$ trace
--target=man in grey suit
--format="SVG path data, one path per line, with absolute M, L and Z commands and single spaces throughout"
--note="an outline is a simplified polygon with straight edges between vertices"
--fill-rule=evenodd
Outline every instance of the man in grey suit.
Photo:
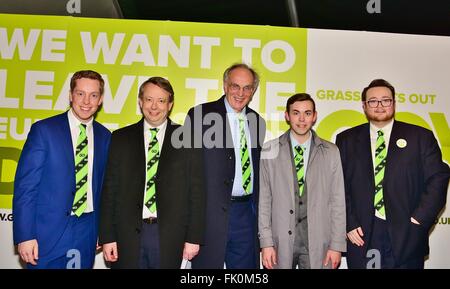
M 262 260 L 264 267 L 269 269 L 276 268 L 282 269 L 295 268 L 305 269 L 314 268 L 337 268 L 341 259 L 341 252 L 346 252 L 346 232 L 345 199 L 343 175 L 339 151 L 335 145 L 318 137 L 312 128 L 317 118 L 314 100 L 306 93 L 292 95 L 287 101 L 285 117 L 291 128 L 278 138 L 266 143 L 262 150 L 260 166 L 259 229 L 259 237 L 262 250 Z

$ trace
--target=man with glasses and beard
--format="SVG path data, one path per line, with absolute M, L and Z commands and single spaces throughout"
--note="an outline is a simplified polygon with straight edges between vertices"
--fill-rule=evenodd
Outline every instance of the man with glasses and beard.
M 448 165 L 443 162 L 441 152 L 433 133 L 428 129 L 395 120 L 395 88 L 384 79 L 375 79 L 362 91 L 362 107 L 369 122 L 337 134 L 336 143 L 340 150 L 343 167 L 346 195 L 347 227 L 348 244 L 347 249 L 347 263 L 349 268 L 374 268 L 389 269 L 393 268 L 412 269 L 424 269 L 424 257 L 429 253 L 428 236 L 429 231 L 439 213 L 445 204 L 450 173 Z

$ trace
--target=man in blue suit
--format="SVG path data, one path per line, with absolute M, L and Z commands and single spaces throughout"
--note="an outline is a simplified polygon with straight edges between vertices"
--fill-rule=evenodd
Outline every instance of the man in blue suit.
M 223 77 L 223 84 L 225 95 L 216 101 L 203 104 L 190 109 L 185 124 L 188 128 L 190 123 L 193 134 L 193 147 L 202 150 L 204 163 L 204 173 L 207 197 L 205 239 L 199 253 L 192 261 L 192 268 L 207 268 L 218 269 L 224 267 L 224 262 L 227 269 L 259 268 L 259 248 L 257 234 L 257 217 L 259 182 L 259 164 L 261 148 L 265 135 L 265 123 L 258 113 L 247 106 L 251 100 L 259 84 L 259 78 L 256 72 L 246 64 L 235 64 L 225 70 Z
M 100 74 L 94 71 L 77 71 L 71 78 L 69 95 L 71 106 L 69 111 L 37 122 L 32 126 L 22 151 L 15 177 L 13 204 L 13 217 L 14 243 L 18 245 L 18 251 L 22 260 L 27 263 L 27 268 L 92 268 L 94 261 L 96 248 L 99 200 L 107 158 L 111 132 L 93 119 L 103 100 L 104 82 Z
M 342 132 L 336 137 L 336 143 L 340 150 L 344 174 L 346 200 L 348 245 L 347 250 L 347 263 L 349 268 L 419 269 L 424 267 L 424 257 L 429 253 L 428 234 L 438 214 L 445 205 L 450 172 L 448 165 L 443 162 L 440 149 L 432 132 L 424 128 L 395 120 L 395 88 L 384 79 L 375 79 L 362 91 L 362 106 L 369 122 Z

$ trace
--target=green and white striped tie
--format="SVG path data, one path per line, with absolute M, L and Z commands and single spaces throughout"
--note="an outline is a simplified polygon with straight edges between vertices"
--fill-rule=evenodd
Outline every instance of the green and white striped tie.
M 76 185 L 76 191 L 74 199 L 72 208 L 72 212 L 77 216 L 81 216 L 85 210 L 87 206 L 87 200 L 88 178 L 88 140 L 86 132 L 86 124 L 79 124 L 80 132 L 77 141 L 75 161 Z
M 296 169 L 297 178 L 299 190 L 299 194 L 300 198 L 303 194 L 304 188 L 304 166 L 303 149 L 298 145 L 296 146 L 295 147 L 295 151 L 294 162 Z
M 375 208 L 381 216 L 385 216 L 385 209 L 383 197 L 383 183 L 385 168 L 387 151 L 385 145 L 384 134 L 382 130 L 379 130 L 376 144 L 375 157 L 375 193 L 374 204 Z
M 239 118 L 240 142 L 241 168 L 242 166 L 242 180 L 243 188 L 245 192 L 245 194 L 250 194 L 251 190 L 251 173 L 252 169 L 250 165 L 249 149 L 248 149 L 245 131 L 244 126 L 244 118 L 240 116 Z
M 150 128 L 151 136 L 150 142 L 147 154 L 146 177 L 146 191 L 144 199 L 144 203 L 151 213 L 154 213 L 156 210 L 156 187 L 155 182 L 158 165 L 160 153 L 159 155 L 159 144 L 156 136 L 158 132 L 158 128 Z

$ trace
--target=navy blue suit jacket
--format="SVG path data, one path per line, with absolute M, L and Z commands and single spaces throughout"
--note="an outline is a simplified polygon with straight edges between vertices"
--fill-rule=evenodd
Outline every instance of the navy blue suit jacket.
M 229 217 L 228 213 L 231 202 L 231 197 L 235 172 L 235 155 L 231 132 L 226 115 L 226 109 L 223 95 L 219 100 L 199 105 L 191 109 L 187 114 L 194 132 L 193 142 L 197 149 L 202 139 L 215 139 L 215 145 L 209 149 L 207 144 L 203 143 L 202 149 L 203 153 L 205 184 L 207 197 L 205 239 L 204 244 L 201 248 L 198 256 L 193 259 L 193 268 L 223 268 L 225 257 Z M 251 149 L 254 181 L 252 199 L 255 221 L 257 216 L 259 192 L 259 164 L 261 148 L 264 141 L 266 128 L 264 120 L 252 109 L 247 106 L 245 112 L 247 116 L 252 147 Z M 259 265 L 259 245 L 256 245 L 255 255 Z M 258 244 L 257 234 L 255 234 L 255 244 Z M 217 133 L 212 137 L 213 132 Z
M 37 239 L 39 247 L 39 257 L 44 256 L 54 249 L 65 230 L 69 220 L 75 192 L 75 176 L 74 155 L 67 112 L 39 121 L 32 125 L 22 152 L 17 168 L 14 185 L 13 208 L 13 227 L 14 243 L 18 244 L 28 240 Z M 92 183 L 95 220 L 97 220 L 99 204 L 110 139 L 110 132 L 100 124 L 94 121 L 93 125 L 94 143 L 94 158 Z M 97 222 L 93 226 L 97 227 Z
M 398 121 L 394 121 L 389 144 L 383 184 L 383 195 L 385 204 L 387 225 L 397 266 L 409 261 L 424 257 L 429 252 L 428 239 L 428 233 L 436 218 L 446 202 L 447 188 L 450 174 L 448 165 L 443 162 L 441 152 L 437 142 L 432 132 L 424 128 Z M 367 247 L 371 237 L 371 233 L 374 217 L 374 199 L 375 193 L 374 174 L 370 141 L 369 123 L 349 129 L 339 134 L 336 139 L 336 143 L 340 150 L 344 174 L 346 194 L 347 224 L 347 232 L 362 226 L 364 246 L 358 247 L 349 242 L 347 248 L 347 262 L 350 268 L 365 268 Z M 396 143 L 400 139 L 406 140 L 406 146 L 402 148 Z M 416 225 L 409 221 L 412 216 L 422 225 Z

